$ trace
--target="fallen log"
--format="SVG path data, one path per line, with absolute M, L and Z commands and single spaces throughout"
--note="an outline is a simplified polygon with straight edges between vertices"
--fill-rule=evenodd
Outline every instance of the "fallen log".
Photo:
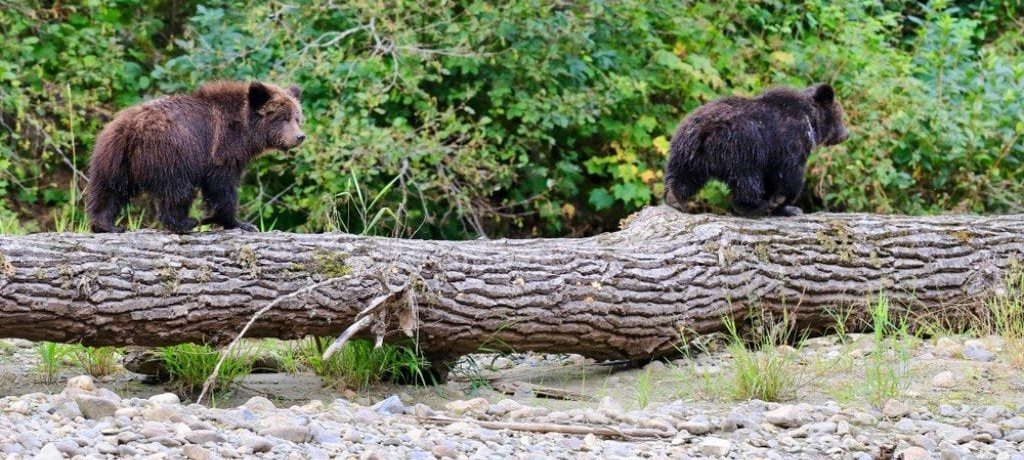
M 0 336 L 99 345 L 161 346 L 184 342 L 228 343 L 255 313 L 276 299 L 280 302 L 256 320 L 245 336 L 289 339 L 310 335 L 336 335 L 356 324 L 351 336 L 394 342 L 412 339 L 427 358 L 444 362 L 483 349 L 523 352 L 577 353 L 597 359 L 647 359 L 675 353 L 681 344 L 698 335 L 722 331 L 722 316 L 786 309 L 798 325 L 820 331 L 834 320 L 832 312 L 846 308 L 857 318 L 880 293 L 918 313 L 945 315 L 960 307 L 977 307 L 986 296 L 1001 293 L 1003 276 L 1024 258 L 1024 215 L 915 217 L 854 214 L 817 214 L 794 218 L 743 219 L 738 217 L 682 214 L 668 207 L 651 207 L 628 218 L 620 231 L 577 239 L 430 241 L 333 234 L 245 233 L 226 231 L 177 235 L 156 231 L 140 231 L 121 234 L 42 234 L 0 237 Z

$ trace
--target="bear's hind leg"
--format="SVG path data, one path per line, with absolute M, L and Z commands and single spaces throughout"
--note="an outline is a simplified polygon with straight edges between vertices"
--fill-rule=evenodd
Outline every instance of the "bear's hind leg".
M 743 176 L 730 180 L 728 184 L 731 190 L 732 202 L 736 214 L 745 217 L 758 217 L 766 214 L 770 211 L 771 202 L 766 198 L 766 194 L 762 178 L 755 176 Z
M 195 197 L 194 191 L 190 190 L 186 192 L 170 193 L 166 192 L 159 199 L 159 209 L 160 219 L 166 229 L 172 232 L 181 234 L 187 233 L 197 226 L 199 222 L 195 219 L 188 216 L 191 205 Z
M 665 181 L 665 194 L 664 203 L 681 211 L 686 211 L 686 202 L 694 195 L 699 192 L 706 183 L 708 179 L 706 176 L 697 174 L 689 174 L 684 176 L 678 175 L 671 175 Z
M 130 199 L 131 191 L 125 187 L 121 190 L 113 189 L 97 180 L 94 184 L 90 184 L 86 193 L 86 209 L 90 224 L 91 231 L 95 233 L 120 233 L 126 230 L 114 224 L 120 212 Z

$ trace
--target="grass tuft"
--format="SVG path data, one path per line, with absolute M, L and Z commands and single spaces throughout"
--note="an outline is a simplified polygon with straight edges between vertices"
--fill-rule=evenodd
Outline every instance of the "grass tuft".
M 344 347 L 325 361 L 322 357 L 324 349 L 332 343 L 335 338 L 323 337 L 314 337 L 307 340 L 300 352 L 303 361 L 319 376 L 335 386 L 341 388 L 364 389 L 374 382 L 389 379 L 393 381 L 411 381 L 417 384 L 427 385 L 424 373 L 427 363 L 409 347 L 389 344 L 384 344 L 377 349 L 372 342 L 365 340 L 351 340 Z
M 773 322 L 767 317 L 761 322 L 751 346 L 740 336 L 735 320 L 729 316 L 723 319 L 730 341 L 728 348 L 733 360 L 733 376 L 729 391 L 730 396 L 737 400 L 759 399 L 765 401 L 781 401 L 794 398 L 802 382 L 802 374 L 796 365 L 796 355 L 783 349 L 780 345 L 786 345 L 794 334 L 793 323 L 789 320 L 788 315 L 784 310 L 781 322 Z
M 219 351 L 207 345 L 182 344 L 174 346 L 161 348 L 160 352 L 165 368 L 172 379 L 184 394 L 194 395 L 200 392 L 204 383 L 213 371 L 220 357 Z M 217 375 L 212 388 L 214 392 L 224 391 L 230 387 L 234 382 L 250 373 L 258 350 L 239 347 L 226 358 Z

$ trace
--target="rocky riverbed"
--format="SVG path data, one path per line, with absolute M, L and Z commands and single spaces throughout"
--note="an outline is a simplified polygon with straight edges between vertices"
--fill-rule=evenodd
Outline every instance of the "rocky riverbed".
M 727 385 L 727 380 L 707 380 L 709 375 L 727 376 L 731 359 L 725 352 L 712 352 L 690 359 L 650 365 L 643 369 L 618 370 L 579 358 L 524 355 L 495 358 L 475 357 L 475 379 L 419 389 L 384 385 L 367 392 L 341 394 L 324 388 L 306 400 L 291 392 L 286 399 L 270 393 L 238 399 L 237 395 L 261 391 L 258 385 L 236 393 L 236 400 L 219 400 L 216 408 L 190 404 L 156 386 L 124 386 L 125 376 L 103 382 L 87 376 L 73 376 L 55 387 L 34 387 L 32 392 L 13 391 L 25 378 L 8 368 L 6 397 L 0 398 L 0 451 L 4 458 L 192 458 L 363 458 L 750 458 L 785 459 L 795 458 L 1024 459 L 1024 407 L 1019 370 L 1009 365 L 998 340 L 947 339 L 914 345 L 906 385 L 897 397 L 878 404 L 862 401 L 856 390 L 867 348 L 821 339 L 794 351 L 794 372 L 809 372 L 819 380 L 803 384 L 788 402 L 737 401 L 703 391 L 689 379 L 704 379 L 715 385 Z M 595 397 L 593 401 L 550 401 L 528 391 L 505 395 L 482 383 L 495 374 Z M 7 365 L 26 365 L 27 356 L 8 356 Z M 835 390 L 852 381 L 853 394 Z

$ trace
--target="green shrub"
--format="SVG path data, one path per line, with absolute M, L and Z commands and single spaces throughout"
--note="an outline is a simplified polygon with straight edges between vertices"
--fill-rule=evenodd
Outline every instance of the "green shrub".
M 282 230 L 362 229 L 359 221 L 337 222 L 337 197 L 381 195 L 377 207 L 394 213 L 376 225 L 407 228 L 423 237 L 466 238 L 482 232 L 494 235 L 580 234 L 614 229 L 622 216 L 658 199 L 668 142 L 684 113 L 718 96 L 756 93 L 773 84 L 804 85 L 825 80 L 836 84 L 853 134 L 848 143 L 812 155 L 803 205 L 811 209 L 916 213 L 954 211 L 997 212 L 1019 210 L 1024 181 L 1024 41 L 1021 30 L 1022 0 L 962 1 L 857 0 L 849 2 L 775 0 L 566 2 L 536 0 L 470 1 L 430 8 L 414 1 L 306 1 L 301 8 L 281 2 L 132 0 L 47 2 L 0 0 L 0 30 L 7 41 L 0 51 L 0 225 L 4 231 L 50 229 L 57 223 L 72 230 L 83 217 L 61 207 L 74 206 L 73 169 L 83 169 L 95 134 L 116 110 L 157 94 L 190 90 L 211 78 L 262 79 L 302 85 L 310 139 L 295 153 L 266 155 L 251 167 L 240 194 L 245 217 Z M 697 202 L 706 209 L 723 210 L 727 191 L 720 184 L 706 189 Z M 406 234 L 393 228 L 378 228 L 378 234 Z M 8 223 L 14 214 L 22 220 L 17 230 Z

